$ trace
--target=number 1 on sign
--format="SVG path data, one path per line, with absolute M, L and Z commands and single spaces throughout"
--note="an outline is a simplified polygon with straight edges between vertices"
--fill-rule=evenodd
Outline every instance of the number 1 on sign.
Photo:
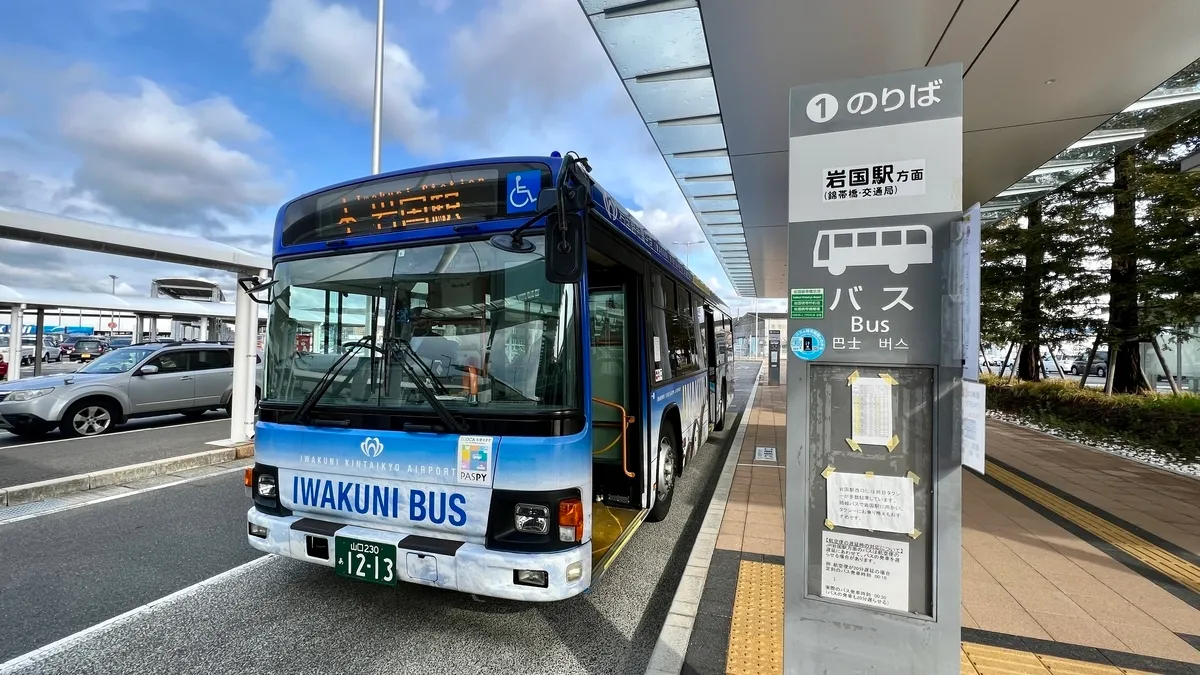
M 828 121 L 834 117 L 838 111 L 838 100 L 833 96 L 826 93 L 815 95 L 808 103 L 806 109 L 806 113 L 810 120 L 816 123 L 823 123 Z

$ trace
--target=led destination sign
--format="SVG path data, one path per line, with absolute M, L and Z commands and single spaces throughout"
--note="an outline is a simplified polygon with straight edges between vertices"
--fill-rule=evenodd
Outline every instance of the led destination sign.
M 429 227 L 474 223 L 522 215 L 528 210 L 515 208 L 505 190 L 512 174 L 542 176 L 540 183 L 548 185 L 550 173 L 545 167 L 513 164 L 449 169 L 367 181 L 305 197 L 289 205 L 285 211 L 284 245 L 350 238 Z M 541 184 L 528 186 L 540 192 Z

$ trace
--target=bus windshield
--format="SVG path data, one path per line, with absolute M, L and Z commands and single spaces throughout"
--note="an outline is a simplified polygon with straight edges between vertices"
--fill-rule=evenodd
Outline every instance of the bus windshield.
M 577 287 L 545 281 L 542 237 L 527 237 L 536 247 L 533 253 L 507 253 L 480 241 L 335 255 L 282 262 L 277 266 L 268 326 L 264 403 L 300 404 L 341 354 L 366 336 L 374 347 L 357 349 L 316 404 L 322 406 L 431 409 L 421 390 L 424 383 L 448 408 L 521 411 L 571 409 L 580 407 L 578 308 Z

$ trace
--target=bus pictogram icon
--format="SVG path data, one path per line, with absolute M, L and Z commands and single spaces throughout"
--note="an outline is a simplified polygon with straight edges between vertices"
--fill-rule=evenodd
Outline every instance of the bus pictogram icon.
M 932 231 L 930 227 L 919 224 L 834 230 L 822 230 L 818 232 L 813 253 L 813 268 L 828 268 L 831 275 L 840 276 L 850 267 L 887 266 L 893 274 L 903 274 L 910 265 L 929 264 L 933 263 Z

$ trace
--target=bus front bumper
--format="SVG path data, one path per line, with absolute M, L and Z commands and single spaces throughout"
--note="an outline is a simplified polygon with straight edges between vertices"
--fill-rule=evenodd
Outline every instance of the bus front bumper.
M 399 581 L 442 588 L 489 597 L 527 601 L 555 601 L 570 598 L 587 590 L 591 582 L 591 542 L 570 550 L 550 553 L 515 553 L 490 550 L 479 544 L 421 537 L 424 542 L 443 542 L 453 552 L 438 552 L 425 545 L 418 549 L 405 548 L 405 535 L 392 531 L 315 520 L 298 516 L 275 516 L 262 513 L 253 507 L 248 510 L 247 540 L 251 546 L 261 551 L 334 568 L 335 536 L 397 546 L 396 570 Z M 516 584 L 517 570 L 541 570 L 547 572 L 547 587 Z M 310 556 L 311 539 L 324 540 L 327 558 Z M 579 570 L 579 577 L 573 581 L 567 581 L 568 569 Z M 258 534 L 250 534 L 251 526 L 258 526 Z M 415 557 L 422 558 L 419 565 L 410 564 Z M 428 557 L 436 559 L 436 565 L 429 565 Z M 312 527 L 313 522 L 329 528 Z M 325 529 L 324 533 L 317 533 L 313 529 Z

